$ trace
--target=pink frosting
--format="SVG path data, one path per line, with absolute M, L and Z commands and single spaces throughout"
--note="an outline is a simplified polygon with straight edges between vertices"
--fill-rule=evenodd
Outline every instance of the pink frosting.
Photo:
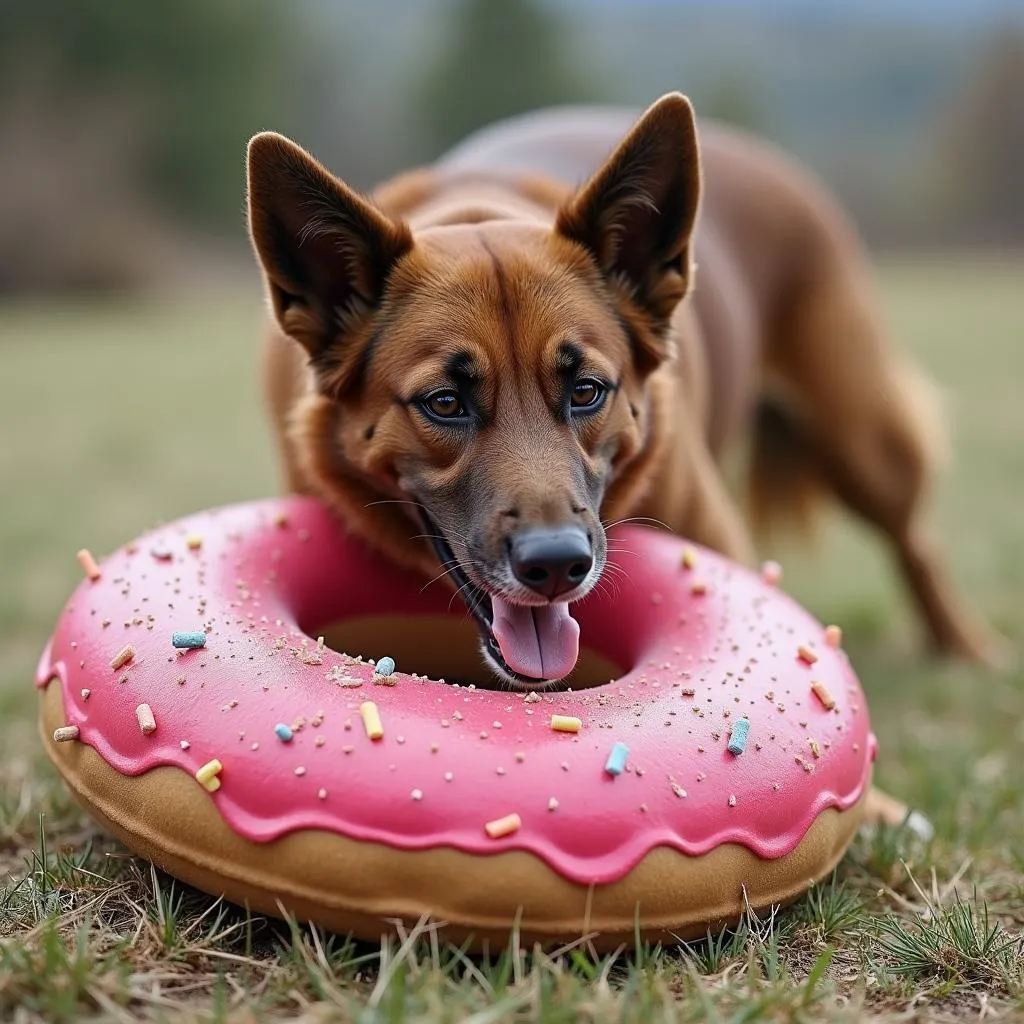
M 447 593 L 385 563 L 339 529 L 320 505 L 306 498 L 228 506 L 166 525 L 103 560 L 100 580 L 83 580 L 67 605 L 39 665 L 37 684 L 60 680 L 68 724 L 116 770 L 132 777 L 164 764 L 192 772 L 215 757 L 223 763 L 220 790 L 209 795 L 197 782 L 195 800 L 212 799 L 232 830 L 258 843 L 309 827 L 411 850 L 443 845 L 480 855 L 511 849 L 530 851 L 571 881 L 600 884 L 619 879 L 658 845 L 699 856 L 724 843 L 740 843 L 767 860 L 791 852 L 823 809 L 850 807 L 865 790 L 876 748 L 862 691 L 843 652 L 826 646 L 823 626 L 790 598 L 743 568 L 699 547 L 695 567 L 682 567 L 684 541 L 638 526 L 615 530 L 613 582 L 574 607 L 583 643 L 632 671 L 602 687 L 527 699 L 522 694 L 458 687 L 397 672 L 392 688 L 372 683 L 372 666 L 327 649 L 318 656 L 311 636 L 319 625 L 359 614 L 466 614 Z M 368 740 L 358 709 L 364 700 L 375 701 L 385 730 L 382 740 Z M 207 647 L 179 652 L 171 643 L 172 632 L 207 629 Z M 484 823 L 514 813 L 521 817 L 521 828 L 497 840 L 486 835 Z M 746 750 L 737 756 L 726 751 L 733 722 L 745 715 L 750 723 Z M 630 748 L 624 773 L 613 777 L 603 769 L 616 741 Z M 579 734 L 553 732 L 551 714 L 581 718 Z M 158 728 L 144 736 L 135 715 L 142 702 L 151 706 Z M 811 691 L 811 681 L 820 681 L 837 704 L 829 711 Z M 117 671 L 109 663 L 126 643 L 135 659 Z M 289 743 L 275 736 L 276 724 L 299 725 Z M 803 644 L 819 657 L 809 665 L 797 653 Z M 338 685 L 337 676 L 363 680 L 358 689 Z

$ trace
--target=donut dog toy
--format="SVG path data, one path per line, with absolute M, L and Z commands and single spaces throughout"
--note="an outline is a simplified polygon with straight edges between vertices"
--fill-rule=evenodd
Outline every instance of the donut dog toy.
M 79 801 L 133 851 L 198 888 L 273 915 L 284 912 L 375 941 L 395 918 L 412 924 L 428 913 L 448 936 L 478 948 L 519 936 L 549 945 L 592 934 L 597 948 L 691 937 L 736 921 L 744 911 L 788 902 L 835 867 L 861 820 L 876 748 L 863 695 L 833 626 L 826 629 L 776 586 L 777 571 L 759 575 L 666 533 L 636 526 L 615 530 L 616 581 L 572 607 L 597 684 L 561 692 L 501 692 L 429 677 L 456 663 L 459 630 L 476 631 L 450 594 L 382 561 L 344 531 L 311 499 L 293 498 L 225 507 L 165 525 L 98 562 L 81 552 L 83 574 L 39 663 L 40 728 L 51 759 Z M 470 640 L 465 661 L 480 667 Z

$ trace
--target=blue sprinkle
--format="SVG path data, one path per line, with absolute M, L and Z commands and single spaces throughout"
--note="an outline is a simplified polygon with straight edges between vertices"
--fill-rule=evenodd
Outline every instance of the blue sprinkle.
M 188 631 L 184 632 L 176 632 L 172 633 L 172 645 L 177 648 L 193 649 L 204 647 L 206 643 L 206 633 L 203 631 Z
M 727 748 L 730 753 L 738 755 L 744 752 L 750 727 L 750 723 L 748 719 L 742 718 L 734 722 Z
M 376 674 L 383 676 L 389 676 L 393 674 L 396 668 L 395 660 L 387 655 L 379 659 L 376 663 L 374 670 Z
M 281 723 L 276 725 L 274 730 L 278 738 L 283 742 L 288 742 L 292 740 L 293 736 L 293 731 L 288 725 Z
M 613 746 L 606 762 L 604 770 L 610 775 L 617 776 L 623 773 L 629 752 L 628 746 L 620 742 L 616 742 Z

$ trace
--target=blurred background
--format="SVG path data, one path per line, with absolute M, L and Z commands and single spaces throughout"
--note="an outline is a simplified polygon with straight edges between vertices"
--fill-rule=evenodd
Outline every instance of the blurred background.
M 271 127 L 295 138 L 350 182 L 364 189 L 395 170 L 430 159 L 469 130 L 499 116 L 550 103 L 609 100 L 644 106 L 666 90 L 681 88 L 703 114 L 740 123 L 772 138 L 815 166 L 846 201 L 871 242 L 879 248 L 1010 247 L 1024 243 L 1024 8 L 1020 0 L 772 0 L 371 0 L 186 0 L 156 5 L 120 0 L 4 0 L 0 53 L 0 294 L 128 291 L 226 271 L 233 260 L 248 261 L 242 217 L 243 151 L 250 134 Z

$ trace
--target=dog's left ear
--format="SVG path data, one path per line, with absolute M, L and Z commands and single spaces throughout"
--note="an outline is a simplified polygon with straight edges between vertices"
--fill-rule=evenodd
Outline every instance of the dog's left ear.
M 671 93 L 656 101 L 641 117 L 594 176 L 561 208 L 555 225 L 559 233 L 589 249 L 608 278 L 623 282 L 635 301 L 652 317 L 652 327 L 659 332 L 666 328 L 672 312 L 688 291 L 691 271 L 691 238 L 698 210 L 701 178 L 694 113 L 689 102 L 681 93 Z

